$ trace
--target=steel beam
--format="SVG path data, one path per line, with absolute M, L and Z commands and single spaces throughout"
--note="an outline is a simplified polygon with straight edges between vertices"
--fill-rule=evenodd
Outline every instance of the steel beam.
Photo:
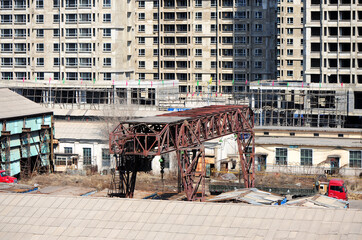
M 254 157 L 255 153 L 254 144 L 254 115 L 252 110 L 248 106 L 238 105 L 233 106 L 213 106 L 165 114 L 159 116 L 166 117 L 177 117 L 183 119 L 178 121 L 165 123 L 143 122 L 130 120 L 125 122 L 120 123 L 110 135 L 110 152 L 118 156 L 137 156 L 150 157 L 176 151 L 183 186 L 188 200 L 204 199 L 205 191 L 205 177 L 206 169 L 204 156 L 205 154 L 203 143 L 210 140 L 233 134 L 237 134 L 238 147 L 244 181 L 246 187 L 250 187 L 254 186 Z M 201 197 L 196 196 L 200 184 L 202 187 Z M 201 169 L 198 173 L 196 170 L 201 157 Z M 130 192 L 135 190 L 126 184 Z M 141 170 L 136 167 L 134 181 L 135 181 L 136 172 Z M 125 194 L 126 197 L 132 197 L 131 193 Z M 117 186 L 122 189 L 122 183 Z M 127 180 L 122 180 L 124 184 Z M 244 138 L 247 134 L 248 139 Z

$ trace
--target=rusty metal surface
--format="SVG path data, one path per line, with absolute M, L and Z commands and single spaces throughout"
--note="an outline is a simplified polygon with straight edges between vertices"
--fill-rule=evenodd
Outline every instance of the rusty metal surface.
M 254 115 L 252 110 L 248 106 L 240 105 L 221 106 L 217 105 L 188 110 L 179 112 L 173 112 L 157 116 L 125 121 L 120 123 L 110 135 L 110 152 L 117 155 L 120 163 L 125 156 L 141 156 L 146 157 L 159 155 L 174 151 L 177 153 L 178 163 L 184 187 L 188 200 L 196 200 L 197 191 L 199 186 L 202 185 L 202 191 L 201 198 L 204 199 L 205 187 L 205 160 L 203 143 L 207 141 L 232 134 L 236 134 L 245 187 L 254 187 L 254 171 L 255 166 L 254 161 L 255 150 L 254 143 Z M 196 167 L 201 159 L 202 168 L 201 172 L 196 172 Z M 127 192 L 126 196 L 133 196 Z

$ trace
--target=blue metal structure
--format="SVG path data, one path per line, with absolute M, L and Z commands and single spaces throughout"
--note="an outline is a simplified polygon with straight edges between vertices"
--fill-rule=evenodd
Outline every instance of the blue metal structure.
M 8 111 L 3 110 L 0 114 L 0 162 L 1 168 L 7 171 L 8 175 L 13 176 L 21 173 L 21 176 L 28 176 L 34 171 L 42 170 L 43 171 L 49 171 L 52 158 L 53 134 L 54 130 L 53 121 L 53 113 L 48 110 L 29 100 L 24 100 L 23 97 L 6 89 L 0 89 L 0 100 L 0 108 L 2 105 L 11 106 Z M 10 96 L 11 101 L 6 99 L 1 98 L 4 94 Z M 21 103 L 27 106 L 19 106 Z M 24 111 L 20 110 L 25 107 Z

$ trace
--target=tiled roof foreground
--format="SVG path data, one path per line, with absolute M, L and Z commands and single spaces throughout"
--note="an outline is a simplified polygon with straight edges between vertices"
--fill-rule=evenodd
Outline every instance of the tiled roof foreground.
M 349 209 L 312 209 L 300 207 L 274 206 L 258 206 L 233 204 L 168 201 L 151 200 L 119 199 L 79 197 L 64 197 L 40 195 L 0 194 L 0 233 L 1 239 L 19 239 L 23 240 L 32 239 L 126 239 L 165 239 L 170 240 L 185 239 L 276 239 L 280 238 L 289 239 L 362 239 L 362 211 Z

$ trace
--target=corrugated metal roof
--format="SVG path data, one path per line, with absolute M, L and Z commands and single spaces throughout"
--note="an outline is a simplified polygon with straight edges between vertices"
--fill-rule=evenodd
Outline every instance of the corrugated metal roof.
M 326 208 L 346 208 L 349 203 L 346 201 L 339 199 L 329 197 L 324 195 L 319 195 L 319 194 L 312 197 L 308 197 L 297 199 L 290 201 L 287 202 L 286 205 L 303 206 L 307 207 Z
M 243 202 L 256 205 L 271 205 L 283 200 L 285 198 L 283 197 L 278 195 L 263 191 L 261 191 L 255 188 L 251 188 L 249 189 L 239 189 L 234 191 L 223 193 L 211 199 L 206 200 L 209 202 L 223 202 L 232 201 Z
M 265 206 L 246 205 L 230 203 L 208 203 L 177 201 L 127 199 L 62 196 L 56 196 L 41 194 L 0 194 L 0 216 L 0 235 L 2 239 L 81 239 L 85 240 L 104 239 L 180 239 L 184 240 L 193 239 L 297 239 L 305 240 L 314 239 L 362 239 L 362 211 L 351 209 L 320 209 L 299 207 Z
M 75 121 L 55 121 L 54 125 L 55 133 L 55 138 L 60 140 L 64 139 L 81 140 L 97 140 L 99 141 L 108 140 L 108 135 L 107 124 L 104 122 L 95 122 Z
M 12 91 L 8 89 L 0 89 L 0 119 L 6 119 L 20 117 L 49 113 L 52 114 L 52 111 L 47 109 L 36 103 Z

